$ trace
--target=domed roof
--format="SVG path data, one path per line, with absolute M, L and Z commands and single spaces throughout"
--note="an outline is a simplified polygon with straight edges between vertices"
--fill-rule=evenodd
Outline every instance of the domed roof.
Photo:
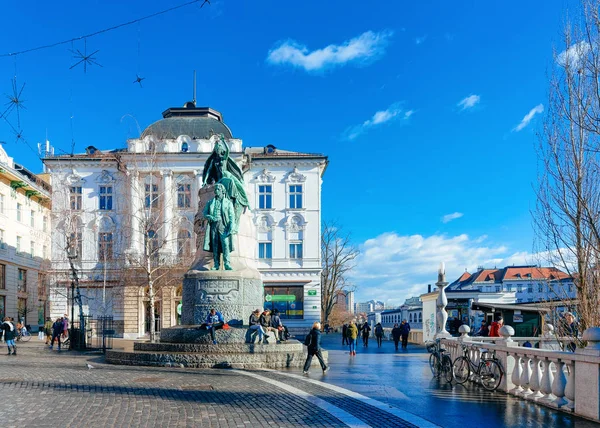
M 193 102 L 187 102 L 183 108 L 170 108 L 163 112 L 163 118 L 147 127 L 142 133 L 140 137 L 142 139 L 152 134 L 156 139 L 175 139 L 182 135 L 186 135 L 194 139 L 206 139 L 215 134 L 223 134 L 226 139 L 233 138 L 231 131 L 223 121 L 221 113 L 207 107 L 196 107 Z

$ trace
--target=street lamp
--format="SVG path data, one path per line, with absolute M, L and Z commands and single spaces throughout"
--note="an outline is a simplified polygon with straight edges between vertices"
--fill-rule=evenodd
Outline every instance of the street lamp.
M 76 268 L 75 268 L 73 260 L 78 258 L 77 248 L 73 245 L 69 238 L 67 249 L 67 258 L 68 258 L 72 276 L 71 287 L 72 295 L 71 316 L 70 349 L 74 349 L 74 327 L 73 323 L 74 313 L 74 303 L 77 299 L 79 310 L 79 317 L 80 321 L 79 326 L 79 333 L 76 345 L 78 349 L 85 349 L 84 337 L 85 327 L 85 320 L 84 320 L 82 303 L 79 285 L 79 280 Z

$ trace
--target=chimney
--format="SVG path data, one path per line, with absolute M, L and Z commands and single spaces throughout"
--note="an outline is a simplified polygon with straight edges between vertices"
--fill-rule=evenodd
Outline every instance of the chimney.
M 431 284 L 428 284 L 428 293 L 431 293 Z

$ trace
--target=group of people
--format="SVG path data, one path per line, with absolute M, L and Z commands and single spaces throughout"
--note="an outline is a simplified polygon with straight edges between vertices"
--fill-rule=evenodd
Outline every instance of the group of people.
M 357 340 L 360 335 L 362 337 L 363 347 L 368 347 L 368 344 L 371 330 L 371 326 L 366 322 L 358 325 L 353 320 L 348 324 L 344 324 L 342 327 L 342 345 L 348 345 L 350 350 L 350 355 L 356 355 Z M 395 349 L 397 352 L 400 341 L 402 341 L 402 349 L 407 349 L 408 339 L 410 331 L 410 326 L 406 319 L 399 324 L 394 324 L 391 334 L 395 344 Z M 385 333 L 384 329 L 381 323 L 377 323 L 374 328 L 374 335 L 377 341 L 378 348 L 382 346 L 383 340 Z
M 250 331 L 256 331 L 258 335 L 258 339 L 259 343 L 268 343 L 268 339 L 270 338 L 269 332 L 273 332 L 277 344 L 287 341 L 289 338 L 289 334 L 281 319 L 278 309 L 273 309 L 273 312 L 266 308 L 262 313 L 258 308 L 252 312 L 249 318 Z
M 45 332 L 46 336 L 46 344 L 49 345 L 49 349 L 53 350 L 54 343 L 56 340 L 58 347 L 58 351 L 62 350 L 61 349 L 61 338 L 63 341 L 68 338 L 69 320 L 66 313 L 63 317 L 57 317 L 53 323 L 50 317 L 47 317 L 44 327 Z
M 497 317 L 495 321 L 491 322 L 489 325 L 483 320 L 479 329 L 474 335 L 484 337 L 500 337 L 500 328 L 504 325 L 504 321 L 502 317 Z

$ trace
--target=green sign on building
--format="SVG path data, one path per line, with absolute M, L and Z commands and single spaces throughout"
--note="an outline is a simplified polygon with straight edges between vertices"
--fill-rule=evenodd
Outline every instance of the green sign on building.
M 308 295 L 311 296 L 316 296 L 317 294 L 317 290 L 308 290 Z
M 264 299 L 268 302 L 282 301 L 291 302 L 295 301 L 296 299 L 295 295 L 271 295 L 267 294 Z

